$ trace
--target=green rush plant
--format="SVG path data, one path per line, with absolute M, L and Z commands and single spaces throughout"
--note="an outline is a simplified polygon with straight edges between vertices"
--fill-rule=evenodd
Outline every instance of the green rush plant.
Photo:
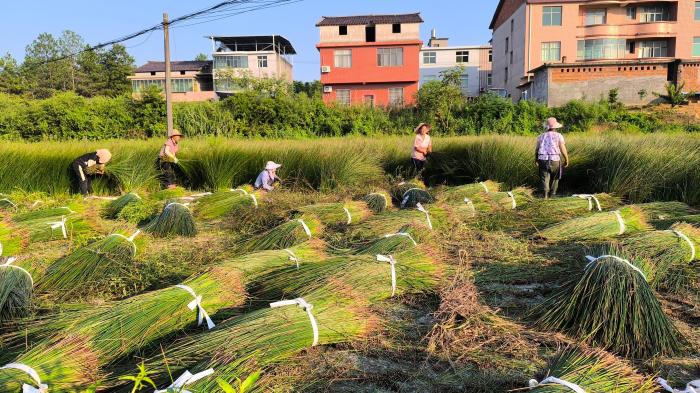
M 470 199 L 484 192 L 499 192 L 502 186 L 500 183 L 488 180 L 481 182 L 457 186 L 446 186 L 439 189 L 437 199 L 444 202 L 457 203 L 462 203 L 466 197 Z
M 609 210 L 618 207 L 621 203 L 620 199 L 607 194 L 588 195 L 545 199 L 535 198 L 522 209 L 529 219 L 538 227 L 554 224 L 565 220 Z
M 28 315 L 32 304 L 33 294 L 33 281 L 30 273 L 18 266 L 7 264 L 6 258 L 0 258 L 3 263 L 0 267 L 0 325 Z
M 198 200 L 195 209 L 195 215 L 200 218 L 205 219 L 214 219 L 226 216 L 242 208 L 252 209 L 256 207 L 256 203 L 258 203 L 258 196 L 254 193 L 250 193 L 244 190 L 227 190 L 215 192 L 213 194 L 205 196 Z
M 570 390 L 559 384 L 553 383 L 537 384 L 549 377 L 554 377 L 575 384 L 587 392 L 632 393 L 653 393 L 657 391 L 652 378 L 648 378 L 639 374 L 624 361 L 602 351 L 598 350 L 580 347 L 569 347 L 560 351 L 550 362 L 546 371 L 538 376 L 538 380 L 531 381 L 531 392 L 542 393 L 555 393 Z
M 609 255 L 613 255 L 626 261 L 611 257 L 605 257 L 589 263 L 581 273 L 566 283 L 555 293 L 532 311 L 537 317 L 535 322 L 537 326 L 543 329 L 563 332 L 577 339 L 627 357 L 645 359 L 659 355 L 676 355 L 684 350 L 685 340 L 665 313 L 647 280 L 654 272 L 654 265 L 630 257 L 616 247 L 602 249 L 595 257 Z
M 106 174 L 115 181 L 119 190 L 125 192 L 133 192 L 138 190 L 147 191 L 157 191 L 160 185 L 158 178 L 160 174 L 156 165 L 156 156 L 157 151 L 141 150 L 126 151 L 126 149 L 120 149 L 113 152 L 114 159 L 106 167 Z
M 194 218 L 189 208 L 182 204 L 173 202 L 166 205 L 160 215 L 152 220 L 149 224 L 144 227 L 144 230 L 157 237 L 179 236 L 192 237 L 196 236 L 197 230 Z
M 267 231 L 256 235 L 245 241 L 239 247 L 240 251 L 247 252 L 288 248 L 309 240 L 322 234 L 324 230 L 323 226 L 319 219 L 311 215 L 307 214 L 300 218 L 291 220 Z
M 696 226 L 700 226 L 700 214 L 696 214 L 694 215 L 690 215 L 673 218 L 669 219 L 659 220 L 654 220 L 650 222 L 655 228 L 660 229 L 667 229 L 674 225 L 674 224 L 679 222 L 691 224 Z
M 382 191 L 377 191 L 366 195 L 363 199 L 367 204 L 368 207 L 373 213 L 378 214 L 382 213 L 391 207 L 391 197 L 386 192 Z
M 650 203 L 637 204 L 636 206 L 646 214 L 649 220 L 664 220 L 677 218 L 698 213 L 698 210 L 692 208 L 686 204 L 681 202 L 654 202 Z
M 8 222 L 0 220 L 0 256 L 10 256 L 17 255 L 22 249 L 22 234 Z
M 344 203 L 321 203 L 312 205 L 304 206 L 298 209 L 302 219 L 309 216 L 317 218 L 322 224 L 332 226 L 357 224 L 366 220 L 372 213 L 366 202 L 360 201 L 349 201 Z
M 109 219 L 116 219 L 119 215 L 122 210 L 128 205 L 134 203 L 140 203 L 142 199 L 136 192 L 130 192 L 121 196 L 115 200 L 109 202 L 102 212 L 102 216 Z
M 647 230 L 651 228 L 647 221 L 647 215 L 639 208 L 633 205 L 631 206 L 623 207 L 618 211 L 624 224 L 624 229 L 614 212 L 601 212 L 582 217 L 570 219 L 554 225 L 550 226 L 539 232 L 539 236 L 545 239 L 558 241 L 575 240 L 606 240 L 624 234 L 630 234 Z

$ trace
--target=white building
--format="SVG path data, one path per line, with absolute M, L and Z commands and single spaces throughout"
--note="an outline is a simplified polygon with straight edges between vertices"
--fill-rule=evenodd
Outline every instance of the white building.
M 419 61 L 420 67 L 420 84 L 433 80 L 439 80 L 442 72 L 460 66 L 464 68 L 462 76 L 462 89 L 466 96 L 474 97 L 479 95 L 492 86 L 492 54 L 490 45 L 470 46 L 449 46 L 448 38 L 438 38 L 434 29 L 433 30 L 428 45 L 422 48 Z
M 214 89 L 218 95 L 223 96 L 233 93 L 239 89 L 235 86 L 231 86 L 230 80 L 222 80 L 220 76 L 222 71 L 233 70 L 236 76 L 245 74 L 251 77 L 260 78 L 276 78 L 288 81 L 293 81 L 293 66 L 291 56 L 297 54 L 292 45 L 285 37 L 278 35 L 270 35 L 268 36 L 211 36 L 212 46 Z

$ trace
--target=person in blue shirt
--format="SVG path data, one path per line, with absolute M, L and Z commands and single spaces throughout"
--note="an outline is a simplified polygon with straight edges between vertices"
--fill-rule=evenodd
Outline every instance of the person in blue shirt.
M 272 161 L 268 161 L 266 165 L 264 170 L 259 174 L 254 184 L 254 187 L 256 190 L 261 189 L 268 191 L 272 191 L 274 188 L 274 183 L 280 180 L 275 171 L 283 165 L 279 164 Z

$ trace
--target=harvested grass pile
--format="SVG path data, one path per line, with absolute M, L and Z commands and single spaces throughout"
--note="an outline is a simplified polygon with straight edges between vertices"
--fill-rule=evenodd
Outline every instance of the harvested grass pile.
M 352 228 L 345 239 L 350 248 L 357 248 L 385 237 L 387 235 L 403 232 L 410 231 L 415 241 L 420 243 L 422 238 L 429 237 L 431 230 L 428 225 L 428 216 L 430 219 L 430 224 L 437 230 L 443 229 L 447 226 L 449 215 L 447 210 L 438 206 L 432 206 L 426 209 L 429 214 L 416 210 L 404 210 L 388 212 L 384 214 L 371 217 L 366 221 Z
M 8 198 L 1 197 L 3 198 L 0 198 L 0 209 L 10 210 L 14 210 L 17 209 L 17 205 L 11 200 Z
M 204 219 L 216 219 L 230 214 L 240 208 L 257 208 L 258 204 L 258 200 L 255 194 L 242 189 L 236 189 L 238 190 L 220 191 L 216 192 L 210 195 L 205 196 L 198 200 L 195 211 L 196 215 Z
M 132 262 L 137 250 L 133 240 L 138 232 L 128 238 L 120 234 L 113 234 L 86 246 L 80 248 L 49 266 L 41 280 L 36 284 L 39 292 L 50 293 L 61 300 L 76 299 L 105 295 L 109 297 L 120 296 L 124 286 L 129 286 L 131 281 L 137 278 L 138 267 Z
M 303 218 L 295 219 L 291 220 L 263 233 L 259 234 L 244 242 L 240 247 L 242 251 L 247 252 L 288 248 L 309 240 L 322 233 L 323 227 L 320 221 L 314 217 L 306 214 Z
M 1 265 L 0 266 L 0 324 L 27 316 L 29 313 L 33 295 L 33 281 L 30 273 L 21 267 L 12 265 L 14 258 L 0 258 Z
M 103 212 L 103 217 L 110 219 L 116 219 L 119 215 L 122 210 L 128 205 L 134 203 L 141 203 L 141 197 L 134 192 L 130 192 L 121 196 L 115 200 L 108 203 Z
M 453 203 L 462 203 L 466 197 L 470 199 L 482 193 L 499 192 L 501 189 L 501 184 L 493 181 L 485 181 L 476 183 L 458 186 L 448 187 L 444 187 L 439 191 L 438 198 L 441 201 Z
M 70 207 L 59 207 L 57 208 L 43 209 L 20 214 L 17 215 L 13 218 L 19 228 L 23 229 L 29 232 L 29 242 L 37 242 L 64 239 L 83 233 L 89 232 L 91 229 L 87 222 L 73 211 Z
M 306 206 L 299 208 L 299 212 L 303 213 L 302 218 L 309 216 L 309 215 L 316 218 L 325 225 L 330 225 L 335 226 L 357 224 L 366 220 L 372 213 L 365 201 L 350 201 L 343 203 L 323 203 Z
M 602 351 L 593 349 L 572 347 L 563 350 L 552 360 L 546 372 L 529 382 L 530 392 L 549 393 L 573 391 L 573 385 L 586 392 L 613 392 L 652 393 L 656 392 L 653 380 L 640 375 L 632 368 L 623 361 Z
M 691 224 L 696 226 L 700 226 L 700 214 L 693 215 L 688 215 L 670 219 L 658 220 L 653 220 L 651 223 L 655 228 L 660 229 L 667 229 L 674 225 L 674 224 L 679 222 Z
M 662 220 L 673 219 L 689 215 L 697 214 L 699 212 L 686 204 L 681 202 L 653 202 L 651 203 L 644 203 L 635 205 L 644 212 L 649 220 Z
M 0 220 L 0 256 L 9 256 L 16 255 L 22 248 L 22 238 L 12 226 L 7 222 Z
M 519 209 L 533 201 L 532 190 L 525 188 L 517 188 L 512 191 L 504 192 L 492 192 L 479 194 L 479 196 L 490 202 L 494 209 L 501 209 L 512 210 Z
M 582 194 L 569 197 L 542 199 L 535 199 L 523 209 L 531 221 L 538 227 L 549 225 L 569 219 L 610 210 L 620 205 L 620 199 L 607 194 Z
M 625 234 L 629 234 L 650 229 L 645 213 L 636 206 L 628 206 L 612 212 L 606 212 L 596 213 L 588 216 L 567 220 L 549 227 L 539 232 L 539 236 L 548 240 L 564 241 L 569 240 L 604 240 Z
M 364 197 L 364 201 L 366 202 L 368 207 L 373 213 L 378 214 L 382 213 L 391 207 L 390 198 L 391 198 L 386 192 L 381 191 L 371 193 Z
M 358 254 L 374 255 L 379 254 L 390 254 L 402 252 L 417 246 L 418 244 L 412 234 L 413 231 L 411 227 L 407 226 L 397 232 L 387 234 L 373 241 L 369 241 L 365 243 L 355 243 L 353 253 Z
M 157 237 L 165 237 L 174 235 L 179 236 L 192 237 L 196 236 L 197 231 L 194 219 L 188 207 L 183 204 L 172 202 L 165 206 L 161 214 L 150 222 L 144 229 L 148 232 Z
M 605 250 L 598 258 L 591 257 L 581 276 L 573 279 L 535 309 L 534 314 L 538 316 L 536 324 L 543 329 L 561 331 L 587 342 L 624 356 L 638 358 L 647 358 L 658 355 L 672 355 L 680 353 L 684 346 L 684 339 L 664 312 L 647 280 L 647 275 L 653 267 L 636 261 L 632 263 L 626 255 L 613 248 Z
M 426 188 L 421 182 L 415 181 L 403 182 L 393 186 L 390 190 L 390 194 L 395 203 L 402 208 L 411 208 L 415 207 L 417 203 L 421 203 L 425 204 L 434 202 L 434 199 L 430 193 L 424 189 Z
M 700 229 L 688 224 L 677 224 L 671 230 L 642 232 L 621 240 L 620 245 L 627 253 L 637 259 L 643 259 L 653 264 L 654 275 L 651 281 L 653 287 L 675 293 L 679 293 L 698 288 L 700 279 L 697 269 L 692 263 L 700 258 Z

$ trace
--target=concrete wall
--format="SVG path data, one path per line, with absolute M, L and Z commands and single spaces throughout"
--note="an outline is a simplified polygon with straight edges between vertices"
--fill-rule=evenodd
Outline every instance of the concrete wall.
M 464 94 L 474 97 L 479 95 L 482 87 L 481 83 L 481 74 L 478 66 L 470 66 L 464 68 L 463 75 L 468 75 L 468 86 L 466 90 L 463 90 Z M 440 68 L 433 67 L 429 68 L 421 68 L 420 73 L 420 85 L 432 80 L 440 80 L 440 73 L 452 69 L 452 67 L 444 67 Z
M 527 35 L 527 5 L 523 3 L 515 10 L 511 16 L 505 19 L 496 29 L 493 33 L 492 45 L 493 47 L 493 88 L 506 88 L 513 98 L 518 100 L 520 93 L 517 87 L 521 82 L 527 71 L 526 53 Z M 507 53 L 505 43 L 507 38 L 509 38 L 509 47 Z M 513 63 L 510 62 L 510 51 L 513 50 Z M 506 67 L 508 67 L 508 77 L 506 82 Z M 511 34 L 511 21 L 513 21 L 513 31 Z
M 365 31 L 365 25 L 347 25 L 348 35 L 339 35 L 339 26 L 320 26 L 320 43 L 343 43 L 366 42 Z M 416 40 L 420 38 L 420 23 L 406 23 L 401 25 L 401 33 L 392 33 L 392 24 L 382 24 L 376 25 L 376 42 L 404 41 L 405 40 Z
M 488 56 L 489 48 L 481 46 L 468 46 L 458 47 L 426 47 L 422 48 L 419 59 L 420 69 L 420 84 L 424 83 L 430 80 L 439 79 L 442 72 L 458 66 L 464 66 L 464 71 L 463 75 L 468 75 L 468 88 L 464 93 L 470 96 L 479 96 L 481 89 L 486 89 L 486 76 L 491 70 L 491 63 L 488 62 Z M 456 53 L 459 51 L 469 51 L 469 61 L 465 63 L 456 63 Z M 428 64 L 424 63 L 423 52 L 435 52 L 436 56 L 436 64 Z
M 262 51 L 258 52 L 219 52 L 214 54 L 215 58 L 229 56 L 248 56 L 248 68 L 232 69 L 241 73 L 248 72 L 254 77 L 261 78 L 280 78 L 291 82 L 293 79 L 293 69 L 291 64 L 282 56 L 273 51 Z M 263 68 L 259 67 L 257 57 L 259 56 L 267 56 L 267 67 Z M 214 67 L 215 75 L 218 70 Z

